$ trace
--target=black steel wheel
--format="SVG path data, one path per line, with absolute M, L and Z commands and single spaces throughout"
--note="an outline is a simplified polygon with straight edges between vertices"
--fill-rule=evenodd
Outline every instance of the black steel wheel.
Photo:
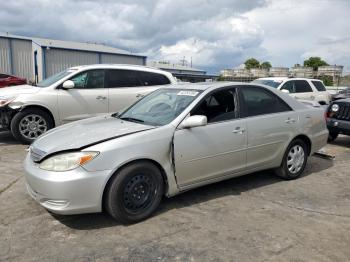
M 149 205 L 153 202 L 155 198 L 157 193 L 155 184 L 156 182 L 152 176 L 145 175 L 140 173 L 134 176 L 129 180 L 124 189 L 123 196 L 123 205 L 126 210 L 130 213 L 136 214 L 141 212 L 149 207 Z
M 151 216 L 158 206 L 164 193 L 164 182 L 159 168 L 150 162 L 146 161 L 138 161 L 123 168 L 114 175 L 109 182 L 106 188 L 104 199 L 104 206 L 106 210 L 112 217 L 121 222 L 126 224 L 139 222 Z

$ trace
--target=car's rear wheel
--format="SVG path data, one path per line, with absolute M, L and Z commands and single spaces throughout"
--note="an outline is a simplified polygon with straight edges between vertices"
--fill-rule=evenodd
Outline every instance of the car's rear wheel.
M 19 141 L 25 144 L 30 144 L 38 137 L 50 129 L 54 127 L 53 121 L 49 114 L 42 110 L 33 108 L 31 109 L 26 109 L 17 113 L 13 118 L 11 122 L 11 131 L 13 136 Z
M 296 139 L 291 142 L 286 151 L 281 165 L 280 167 L 276 169 L 276 174 L 280 177 L 284 179 L 289 180 L 297 178 L 302 174 L 305 168 L 307 162 L 308 148 L 306 144 L 302 139 Z
M 160 203 L 163 195 L 164 187 L 164 182 L 160 170 L 153 164 L 147 161 L 141 161 L 139 162 L 133 163 L 121 169 L 112 179 L 109 183 L 106 189 L 104 202 L 104 206 L 107 212 L 115 219 L 126 224 L 139 222 L 149 217 L 156 210 Z
M 332 142 L 333 141 L 338 137 L 339 133 L 331 132 L 329 132 L 328 138 L 328 142 Z

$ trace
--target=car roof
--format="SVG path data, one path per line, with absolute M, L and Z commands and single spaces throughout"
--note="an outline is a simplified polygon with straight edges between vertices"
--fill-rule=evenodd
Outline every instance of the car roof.
M 289 79 L 289 77 L 267 77 L 263 78 L 259 78 L 255 80 L 268 80 L 277 81 L 281 81 Z
M 267 77 L 263 78 L 259 78 L 255 80 L 269 80 L 276 81 L 293 80 L 303 80 L 320 81 L 320 82 L 323 80 L 310 78 L 293 77 L 292 77 Z
M 215 89 L 223 87 L 234 86 L 258 86 L 266 88 L 266 87 L 270 89 L 270 87 L 263 85 L 253 83 L 241 82 L 239 82 L 219 81 L 221 82 L 208 82 L 190 83 L 176 84 L 165 88 L 184 89 L 188 89 L 204 91 L 206 90 Z
M 161 70 L 157 68 L 139 65 L 123 64 L 94 64 L 90 65 L 81 65 L 68 68 L 71 69 L 75 70 L 90 69 L 116 69 L 133 70 L 137 70 L 149 72 L 159 73 L 169 75 L 171 75 L 171 73 Z
M 262 89 L 266 89 L 270 91 L 276 95 L 281 98 L 291 106 L 294 110 L 306 108 L 307 106 L 304 104 L 295 99 L 291 96 L 288 94 L 286 94 L 269 86 L 256 83 L 238 82 L 227 82 L 222 81 L 218 82 L 205 82 L 199 83 L 179 84 L 175 84 L 170 86 L 164 87 L 162 88 L 167 89 L 186 89 L 202 91 L 207 94 L 208 93 L 216 89 L 223 87 L 247 86 L 251 86 L 258 87 Z

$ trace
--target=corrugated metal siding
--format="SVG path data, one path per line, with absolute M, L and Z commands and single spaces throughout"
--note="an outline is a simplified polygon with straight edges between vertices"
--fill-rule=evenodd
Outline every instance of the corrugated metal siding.
M 46 75 L 48 77 L 65 69 L 70 67 L 79 65 L 98 64 L 99 61 L 97 53 L 88 52 L 80 51 L 75 51 L 63 50 L 51 48 L 52 49 L 44 49 L 45 53 Z
M 9 40 L 5 38 L 0 38 L 0 73 L 11 74 L 10 49 Z
M 106 54 L 102 54 L 101 57 L 101 63 L 112 64 L 128 64 L 143 65 L 143 58 L 141 57 L 128 56 L 118 55 Z
M 12 44 L 12 52 L 13 70 L 13 74 L 17 76 L 24 77 L 29 80 L 33 80 L 33 63 L 32 46 L 32 42 L 30 41 L 13 39 L 11 40 Z

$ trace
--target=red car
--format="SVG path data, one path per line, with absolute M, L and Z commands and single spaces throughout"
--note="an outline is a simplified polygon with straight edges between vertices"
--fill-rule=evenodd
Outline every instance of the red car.
M 22 78 L 10 75 L 4 74 L 0 74 L 0 88 L 10 86 L 26 84 L 27 82 L 25 78 Z

